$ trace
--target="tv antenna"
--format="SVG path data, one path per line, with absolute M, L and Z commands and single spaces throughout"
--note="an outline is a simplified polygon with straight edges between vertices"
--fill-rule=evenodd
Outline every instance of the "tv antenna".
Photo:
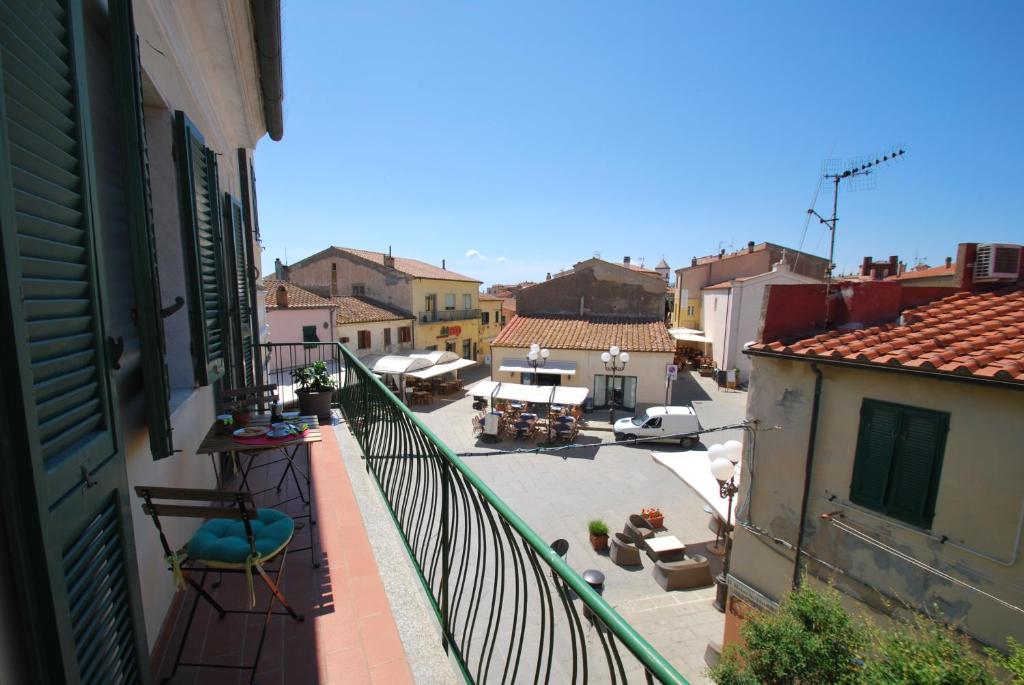
M 864 178 L 873 173 L 875 167 L 887 162 L 894 161 L 905 154 L 905 150 L 901 148 L 870 161 L 869 160 L 859 164 L 855 164 L 844 170 L 833 173 L 825 173 L 824 178 L 832 181 L 834 186 L 832 218 L 826 218 L 821 215 L 812 207 L 807 210 L 807 214 L 814 216 L 830 230 L 830 240 L 829 261 L 826 273 L 826 300 L 825 325 L 829 325 L 830 305 L 829 301 L 835 266 L 834 259 L 834 251 L 838 218 L 837 214 L 838 196 L 841 182 Z

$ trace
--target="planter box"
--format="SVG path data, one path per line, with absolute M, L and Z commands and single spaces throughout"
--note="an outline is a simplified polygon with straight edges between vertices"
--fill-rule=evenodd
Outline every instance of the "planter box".
M 301 390 L 296 393 L 298 397 L 300 411 L 302 415 L 316 415 L 322 422 L 331 418 L 331 402 L 333 391 L 322 391 L 318 392 L 304 391 Z

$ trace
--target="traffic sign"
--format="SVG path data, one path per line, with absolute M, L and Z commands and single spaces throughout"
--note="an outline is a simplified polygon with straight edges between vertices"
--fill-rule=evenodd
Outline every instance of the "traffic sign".
M 671 381 L 677 380 L 678 374 L 678 365 L 674 364 L 668 364 L 666 367 L 666 378 Z

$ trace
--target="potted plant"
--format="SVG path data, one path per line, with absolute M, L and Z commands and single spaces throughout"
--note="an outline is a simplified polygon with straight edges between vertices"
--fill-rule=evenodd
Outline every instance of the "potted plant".
M 323 360 L 315 362 L 308 366 L 296 369 L 292 372 L 293 382 L 299 386 L 296 392 L 299 399 L 300 412 L 304 415 L 315 415 L 322 419 L 329 419 L 331 414 L 331 399 L 337 384 L 328 371 L 326 364 Z
M 588 522 L 589 537 L 594 551 L 601 551 L 608 548 L 608 526 L 602 519 L 595 519 Z
M 664 514 L 656 507 L 652 507 L 650 508 L 643 508 L 641 511 L 641 517 L 649 523 L 654 530 L 662 527 L 664 522 Z

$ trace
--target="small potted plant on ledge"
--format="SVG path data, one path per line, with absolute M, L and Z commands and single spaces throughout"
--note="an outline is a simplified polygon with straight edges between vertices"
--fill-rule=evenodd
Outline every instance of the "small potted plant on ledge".
M 336 382 L 331 376 L 324 361 L 317 361 L 308 366 L 296 369 L 292 373 L 293 380 L 299 387 L 296 392 L 299 399 L 300 412 L 304 415 L 316 415 L 322 420 L 331 418 L 331 401 L 333 393 L 337 386 Z
M 664 523 L 664 515 L 656 506 L 651 508 L 643 508 L 641 511 L 641 517 L 647 521 L 654 530 L 662 527 Z
M 601 551 L 608 548 L 608 526 L 602 519 L 595 519 L 588 522 L 589 537 L 594 551 Z

